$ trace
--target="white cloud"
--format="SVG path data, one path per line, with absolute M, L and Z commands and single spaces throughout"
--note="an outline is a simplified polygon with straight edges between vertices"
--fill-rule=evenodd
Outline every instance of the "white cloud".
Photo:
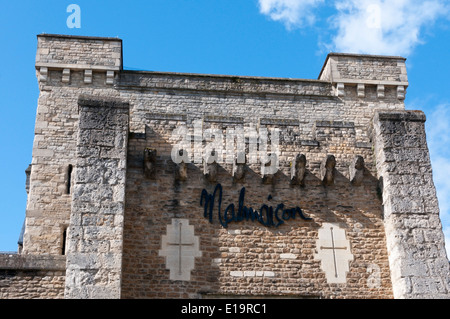
M 335 5 L 338 13 L 331 18 L 332 26 L 338 30 L 332 41 L 333 46 L 337 51 L 342 52 L 398 55 L 408 56 L 417 44 L 422 43 L 421 32 L 423 28 L 432 24 L 435 20 L 447 11 L 442 0 L 431 0 L 423 2 L 419 0 L 338 0 Z
M 260 9 L 260 13 L 267 15 L 273 20 L 283 22 L 288 29 L 294 27 L 300 27 L 306 25 L 312 25 L 315 21 L 315 16 L 312 12 L 312 9 L 318 5 L 324 2 L 324 0 L 259 0 Z
M 450 129 L 450 104 L 440 104 L 435 108 L 431 114 L 427 114 L 427 132 L 429 140 L 428 144 L 431 151 L 435 151 L 450 156 L 450 148 L 448 148 L 450 141 L 450 136 L 447 131 Z
M 427 138 L 433 170 L 433 178 L 436 189 L 439 202 L 440 212 L 446 243 L 447 256 L 450 258 L 450 180 L 448 176 L 450 172 L 450 135 L 447 133 L 450 128 L 450 105 L 441 104 L 431 114 L 427 116 L 427 120 L 426 124 L 427 130 Z
M 335 13 L 324 18 L 330 23 L 326 27 L 328 32 L 334 34 L 326 45 L 327 49 L 340 52 L 397 55 L 407 56 L 419 44 L 424 43 L 421 35 L 424 29 L 434 23 L 439 17 L 446 16 L 450 11 L 447 0 L 429 0 L 425 1 L 417 0 L 334 0 Z M 325 2 L 322 0 L 259 0 L 260 12 L 268 16 L 273 20 L 283 22 L 287 28 L 311 26 L 316 21 L 318 6 Z

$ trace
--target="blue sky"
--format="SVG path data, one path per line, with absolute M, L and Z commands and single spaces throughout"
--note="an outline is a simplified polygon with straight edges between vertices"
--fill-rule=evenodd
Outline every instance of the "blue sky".
M 39 93 L 35 73 L 36 35 L 42 33 L 67 34 L 120 37 L 124 43 L 124 69 L 297 78 L 316 79 L 328 52 L 342 52 L 399 55 L 406 57 L 410 85 L 405 100 L 406 108 L 424 111 L 427 116 L 426 128 L 444 229 L 447 239 L 447 252 L 450 247 L 450 162 L 450 91 L 448 76 L 450 72 L 450 12 L 448 0 L 419 0 L 341 0 L 335 1 L 313 0 L 186 0 L 75 1 L 51 0 L 35 1 L 5 1 L 0 2 L 0 93 L 0 150 L 0 251 L 15 251 L 26 208 L 25 170 L 31 161 L 31 157 L 37 101 Z M 81 10 L 81 28 L 69 28 L 66 23 L 70 13 L 66 9 L 71 4 L 78 4 Z

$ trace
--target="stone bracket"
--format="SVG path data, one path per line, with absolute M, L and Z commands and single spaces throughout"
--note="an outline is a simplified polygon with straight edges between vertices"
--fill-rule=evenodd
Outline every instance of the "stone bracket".
M 84 83 L 89 84 L 93 83 L 92 82 L 93 72 L 90 68 L 90 70 L 85 70 L 84 73 Z
M 48 78 L 48 68 L 46 67 L 40 67 L 40 74 L 39 81 L 42 82 L 47 82 Z
M 297 154 L 297 155 L 295 159 L 291 164 L 291 183 L 294 185 L 299 185 L 304 186 L 305 182 L 304 180 L 306 173 L 306 156 L 303 154 Z
M 63 69 L 62 76 L 62 82 L 65 83 L 69 83 L 70 81 L 70 69 Z
M 350 163 L 349 169 L 350 179 L 351 183 L 355 186 L 360 186 L 362 183 L 364 176 L 364 168 L 365 168 L 364 164 L 364 160 L 362 156 L 356 156 L 351 164 Z
M 322 182 L 324 186 L 330 186 L 334 184 L 335 176 L 335 172 L 336 160 L 334 156 L 332 155 L 328 155 L 322 162 L 320 169 Z

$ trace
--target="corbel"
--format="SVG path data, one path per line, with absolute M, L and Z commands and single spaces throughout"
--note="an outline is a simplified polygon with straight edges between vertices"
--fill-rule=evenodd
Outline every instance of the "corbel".
M 322 180 L 323 185 L 328 186 L 332 185 L 334 184 L 335 176 L 335 170 L 336 160 L 334 156 L 332 155 L 328 155 L 321 164 L 321 168 L 320 168 Z
M 85 70 L 84 73 L 84 83 L 87 84 L 91 84 L 92 82 L 92 74 L 93 74 L 92 70 Z
M 291 164 L 291 183 L 294 185 L 299 185 L 304 186 L 304 179 L 306 172 L 306 156 L 302 154 L 297 154 L 296 158 L 295 159 Z
M 114 75 L 115 75 L 114 71 L 108 70 L 106 74 L 106 84 L 109 85 L 113 85 L 114 83 Z
M 272 184 L 274 180 L 273 178 L 278 169 L 278 159 L 277 154 L 273 153 L 268 155 L 268 160 L 265 164 L 261 166 L 261 172 L 263 184 Z
M 361 83 L 357 84 L 357 96 L 360 98 L 364 98 L 365 96 L 365 85 Z
M 216 161 L 217 155 L 216 157 L 216 152 L 217 151 L 213 150 L 207 155 L 206 160 L 204 166 L 204 175 L 207 179 L 208 181 L 212 183 L 216 182 L 217 178 L 218 165 Z
M 147 147 L 144 151 L 144 173 L 147 178 L 152 178 L 154 175 L 156 164 L 156 159 L 157 153 L 156 149 L 148 148 Z
M 62 76 L 62 81 L 63 83 L 67 83 L 70 82 L 70 69 L 63 69 Z
M 336 95 L 339 97 L 344 97 L 345 95 L 345 84 L 343 83 L 337 83 L 336 88 Z
M 178 152 L 179 157 L 183 160 L 177 164 L 176 176 L 176 180 L 182 181 L 186 181 L 188 176 L 187 177 L 187 172 L 188 162 L 185 161 L 185 157 L 187 156 L 187 151 L 183 149 L 180 149 Z
M 385 96 L 385 86 L 381 84 L 378 84 L 377 87 L 377 97 L 380 98 L 384 98 Z
M 350 179 L 352 185 L 356 186 L 360 186 L 363 180 L 364 174 L 364 160 L 362 156 L 356 156 L 352 162 L 349 167 Z
M 233 177 L 234 181 L 240 181 L 244 179 L 246 171 L 246 161 L 245 154 L 241 153 L 239 153 L 236 157 L 233 163 Z
M 404 100 L 405 98 L 405 86 L 397 86 L 397 98 L 401 100 Z
M 40 82 L 47 82 L 48 78 L 48 68 L 46 67 L 40 67 L 39 72 L 40 72 L 40 76 L 39 78 Z

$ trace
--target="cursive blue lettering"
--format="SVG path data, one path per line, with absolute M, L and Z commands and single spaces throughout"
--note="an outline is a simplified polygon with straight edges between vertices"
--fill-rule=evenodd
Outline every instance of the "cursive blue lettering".
M 212 194 L 209 194 L 206 188 L 202 190 L 200 201 L 200 205 L 204 207 L 204 217 L 208 219 L 211 224 L 213 221 L 214 209 L 214 205 L 216 201 L 216 194 L 217 196 L 217 214 L 220 224 L 225 228 L 227 228 L 229 223 L 234 222 L 239 222 L 245 220 L 257 221 L 263 225 L 269 227 L 277 227 L 281 225 L 286 221 L 292 218 L 294 220 L 297 214 L 303 220 L 312 220 L 305 215 L 300 207 L 290 208 L 284 209 L 285 205 L 281 203 L 277 205 L 274 212 L 273 207 L 266 204 L 262 204 L 259 210 L 255 210 L 251 207 L 247 207 L 244 203 L 245 199 L 245 186 L 240 190 L 237 211 L 233 203 L 231 203 L 227 206 L 222 216 L 221 208 L 222 200 L 222 188 L 221 184 L 217 184 Z M 272 195 L 268 195 L 268 201 L 272 199 Z
M 218 214 L 220 219 L 220 215 L 222 196 L 222 188 L 221 184 L 217 184 L 212 195 L 208 194 L 208 192 L 204 189 L 203 188 L 200 201 L 200 205 L 203 205 L 203 199 L 204 201 L 204 218 L 208 217 L 210 222 L 212 223 L 213 217 L 213 211 L 216 192 L 219 191 L 218 210 Z
M 284 204 L 282 203 L 280 203 L 277 207 L 275 211 L 275 218 L 276 218 L 278 222 L 275 226 L 277 227 L 285 222 L 279 217 L 278 212 L 279 210 L 283 210 Z

